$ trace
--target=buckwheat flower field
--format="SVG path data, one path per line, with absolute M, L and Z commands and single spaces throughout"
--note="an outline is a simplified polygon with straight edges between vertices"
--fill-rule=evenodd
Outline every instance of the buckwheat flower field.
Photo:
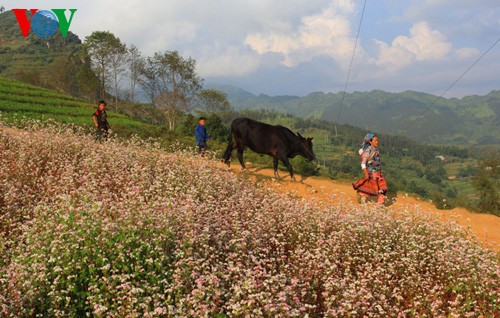
M 419 211 L 390 212 L 374 208 L 349 205 L 322 207 L 312 202 L 279 195 L 247 178 L 232 173 L 211 160 L 201 160 L 186 152 L 167 153 L 154 144 L 136 140 L 126 142 L 112 141 L 97 145 L 92 137 L 68 128 L 46 128 L 33 125 L 23 130 L 12 129 L 2 124 L 0 128 L 0 302 L 2 316 L 10 317 L 294 317 L 500 317 L 500 266 L 493 253 L 484 250 L 456 226 L 428 220 Z

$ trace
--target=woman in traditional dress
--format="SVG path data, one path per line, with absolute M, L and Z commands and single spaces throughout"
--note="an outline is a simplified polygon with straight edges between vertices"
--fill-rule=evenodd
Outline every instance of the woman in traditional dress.
M 383 205 L 383 204 L 387 190 L 387 185 L 384 177 L 382 173 L 381 161 L 378 149 L 377 149 L 379 141 L 377 135 L 370 133 L 365 136 L 362 147 L 359 151 L 361 158 L 361 167 L 364 174 L 364 178 L 353 183 L 354 190 L 357 190 L 361 198 L 361 202 L 365 204 L 367 196 L 378 196 L 377 201 L 379 205 Z

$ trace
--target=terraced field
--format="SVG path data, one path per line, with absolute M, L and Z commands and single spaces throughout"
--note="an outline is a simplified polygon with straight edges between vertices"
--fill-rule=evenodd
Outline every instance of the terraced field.
M 31 85 L 10 79 L 0 77 L 0 114 L 4 121 L 9 122 L 21 122 L 26 119 L 48 120 L 49 119 L 64 123 L 72 123 L 84 127 L 89 130 L 93 129 L 93 124 L 92 115 L 97 105 L 95 105 L 67 95 L 58 93 L 54 91 Z M 132 119 L 127 116 L 119 114 L 108 110 L 109 121 L 113 131 L 119 135 L 127 136 L 136 133 L 142 135 L 158 136 L 161 130 L 161 128 Z

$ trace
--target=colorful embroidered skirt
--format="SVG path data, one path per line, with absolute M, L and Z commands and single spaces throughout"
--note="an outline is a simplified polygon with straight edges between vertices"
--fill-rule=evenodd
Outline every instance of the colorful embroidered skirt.
M 354 189 L 360 192 L 370 195 L 375 196 L 381 193 L 385 195 L 387 191 L 387 185 L 385 179 L 381 173 L 382 172 L 372 172 L 369 179 L 362 179 L 352 183 Z

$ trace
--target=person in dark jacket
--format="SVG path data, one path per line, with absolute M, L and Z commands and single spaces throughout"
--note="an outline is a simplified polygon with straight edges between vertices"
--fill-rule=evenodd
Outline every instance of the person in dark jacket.
M 206 154 L 205 153 L 207 147 L 206 143 L 210 137 L 208 133 L 207 132 L 205 125 L 206 124 L 206 120 L 204 117 L 200 117 L 196 128 L 195 131 L 196 142 L 198 147 L 198 152 L 202 157 Z
M 108 135 L 108 131 L 110 128 L 110 126 L 107 120 L 107 115 L 105 110 L 106 104 L 105 100 L 101 100 L 98 105 L 98 109 L 96 111 L 93 115 L 93 117 L 94 123 L 97 129 L 97 133 L 96 138 L 97 140 L 102 141 L 102 139 L 107 140 Z

